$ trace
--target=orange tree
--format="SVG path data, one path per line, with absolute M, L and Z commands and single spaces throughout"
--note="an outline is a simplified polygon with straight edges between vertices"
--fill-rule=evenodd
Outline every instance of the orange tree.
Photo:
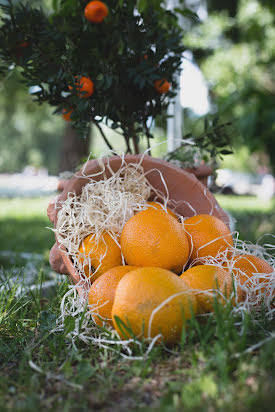
M 24 79 L 38 103 L 47 102 L 55 108 L 55 113 L 62 113 L 65 120 L 70 121 L 83 137 L 87 134 L 91 122 L 97 127 L 108 146 L 112 148 L 101 127 L 103 123 L 122 134 L 125 140 L 127 152 L 139 153 L 139 139 L 146 135 L 148 143 L 153 136 L 150 131 L 150 122 L 164 112 L 170 100 L 175 95 L 176 83 L 176 74 L 179 69 L 184 48 L 182 44 L 182 29 L 179 27 L 176 14 L 166 9 L 165 1 L 159 0 L 106 0 L 106 2 L 81 0 L 53 0 L 51 13 L 33 7 L 30 2 L 25 3 L 8 1 L 0 3 L 3 11 L 1 21 L 0 47 L 1 69 L 2 73 L 12 69 L 17 65 L 21 66 L 21 72 Z M 188 18 L 193 17 L 192 12 L 183 6 L 180 11 Z

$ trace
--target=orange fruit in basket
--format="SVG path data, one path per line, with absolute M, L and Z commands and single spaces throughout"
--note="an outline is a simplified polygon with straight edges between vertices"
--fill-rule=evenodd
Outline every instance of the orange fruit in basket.
M 218 253 L 230 249 L 233 245 L 233 239 L 229 229 L 226 224 L 216 217 L 205 214 L 200 214 L 189 218 L 184 221 L 184 229 L 186 230 L 191 254 L 190 258 L 192 260 L 209 256 L 216 257 Z
M 235 277 L 239 280 L 241 285 L 245 284 L 249 287 L 253 287 L 253 283 L 252 277 L 260 273 L 259 279 L 259 283 L 268 282 L 268 278 L 265 275 L 273 272 L 274 270 L 266 261 L 260 258 L 250 254 L 246 254 L 242 255 L 235 255 L 229 263 L 232 268 L 232 272 Z M 261 291 L 264 292 L 265 288 L 262 288 Z M 256 284 L 257 284 L 256 278 L 255 280 Z
M 152 266 L 159 267 L 179 273 L 188 260 L 189 252 L 188 241 L 181 224 L 174 218 L 167 213 L 151 208 L 139 212 L 128 220 L 124 226 L 122 231 L 120 243 L 122 252 L 128 265 L 138 266 Z
M 143 267 L 127 273 L 120 281 L 117 287 L 112 312 L 112 317 L 115 328 L 122 338 L 131 338 L 133 333 L 137 337 L 154 337 L 161 333 L 165 343 L 170 344 L 178 342 L 181 336 L 181 332 L 186 320 L 191 318 L 192 312 L 196 313 L 196 300 L 183 280 L 173 273 L 162 268 L 150 267 Z M 121 321 L 126 325 L 125 329 Z
M 207 265 L 197 265 L 189 269 L 180 276 L 189 287 L 194 290 L 195 296 L 197 300 L 199 313 L 204 313 L 213 311 L 214 295 L 219 302 L 224 303 L 226 302 L 222 296 L 218 294 L 217 289 L 228 299 L 233 291 L 233 281 L 229 272 L 217 266 Z
M 102 23 L 103 21 L 107 16 L 109 12 L 107 5 L 101 1 L 90 1 L 86 6 L 84 12 L 85 18 L 89 21 L 93 23 Z
M 79 97 L 82 98 L 88 98 L 93 95 L 94 91 L 94 84 L 92 80 L 88 77 L 83 76 L 80 78 L 76 78 L 75 86 L 78 92 Z M 72 90 L 73 88 L 72 86 L 68 86 L 69 90 Z
M 167 213 L 173 217 L 177 219 L 177 217 L 172 211 L 172 210 L 167 207 L 166 210 L 164 206 L 164 205 L 158 202 L 150 201 L 146 203 L 148 204 L 148 205 L 153 208 L 159 210 L 161 210 Z
M 62 116 L 64 120 L 68 122 L 71 121 L 71 115 L 73 112 L 73 110 L 67 109 L 63 109 L 62 112 Z
M 125 274 L 137 268 L 134 266 L 118 266 L 110 269 L 99 277 L 92 285 L 89 291 L 89 295 L 88 299 L 91 310 L 93 314 L 93 318 L 95 322 L 98 326 L 102 326 L 105 319 L 108 324 L 113 325 L 111 315 L 115 294 L 116 289 L 119 282 Z
M 86 237 L 81 243 L 79 247 L 79 253 L 80 251 L 79 259 L 81 263 L 85 265 L 84 268 L 85 275 L 93 281 L 94 281 L 100 276 L 108 270 L 114 267 L 122 265 L 122 261 L 121 252 L 120 248 L 110 235 L 105 231 L 97 242 L 95 234 L 91 234 Z M 89 264 L 84 261 L 88 259 Z
M 161 94 L 165 94 L 166 93 L 170 90 L 171 84 L 165 79 L 159 79 L 161 80 L 156 80 L 154 83 L 154 87 L 157 92 Z

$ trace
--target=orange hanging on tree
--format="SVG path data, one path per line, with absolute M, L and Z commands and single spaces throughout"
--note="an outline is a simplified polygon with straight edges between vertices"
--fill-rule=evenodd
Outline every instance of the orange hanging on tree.
M 157 92 L 161 94 L 165 94 L 166 93 L 170 90 L 171 84 L 165 79 L 159 79 L 161 80 L 156 80 L 154 83 L 154 87 Z
M 15 47 L 15 55 L 17 59 L 21 58 L 22 56 L 22 54 L 23 50 L 29 47 L 29 43 L 26 41 L 23 42 L 19 44 Z
M 88 98 L 93 95 L 94 91 L 94 84 L 92 80 L 88 77 L 82 76 L 78 81 L 77 79 L 75 84 L 80 98 Z M 74 88 L 71 86 L 69 86 L 69 89 L 71 90 Z
M 109 12 L 108 8 L 105 3 L 104 3 L 100 1 L 91 1 L 86 5 L 84 13 L 87 20 L 93 23 L 102 23 L 103 21 L 107 16 Z
M 17 44 L 19 45 L 15 47 L 18 49 L 27 48 L 29 45 L 30 44 L 26 41 L 23 42 L 19 44 Z
M 62 112 L 62 116 L 65 121 L 70 122 L 71 120 L 71 115 L 73 111 L 74 110 L 67 109 L 63 109 Z

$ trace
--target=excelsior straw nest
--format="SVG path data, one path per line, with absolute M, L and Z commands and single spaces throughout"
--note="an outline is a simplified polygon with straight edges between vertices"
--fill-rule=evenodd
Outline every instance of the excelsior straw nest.
M 153 196 L 163 201 L 165 210 L 168 203 L 168 190 L 164 180 L 161 175 L 160 177 L 163 181 L 166 194 L 161 193 L 150 184 L 140 163 L 122 163 L 121 168 L 116 172 L 112 172 L 111 177 L 107 178 L 105 173 L 103 180 L 98 181 L 93 179 L 96 176 L 89 176 L 89 183 L 84 186 L 81 194 L 78 196 L 74 193 L 69 193 L 67 199 L 62 202 L 58 214 L 57 222 L 54 231 L 58 242 L 63 252 L 69 256 L 76 270 L 83 282 L 90 284 L 90 280 L 85 277 L 84 272 L 84 266 L 91 267 L 89 258 L 83 254 L 79 253 L 79 246 L 82 240 L 90 234 L 94 234 L 96 242 L 102 237 L 102 233 L 107 232 L 119 246 L 119 239 L 123 228 L 126 222 L 136 213 L 147 208 L 147 200 Z M 103 171 L 106 167 L 103 162 L 99 162 Z M 173 201 L 169 201 L 169 205 L 173 207 Z M 95 274 L 100 267 L 100 265 L 94 273 Z

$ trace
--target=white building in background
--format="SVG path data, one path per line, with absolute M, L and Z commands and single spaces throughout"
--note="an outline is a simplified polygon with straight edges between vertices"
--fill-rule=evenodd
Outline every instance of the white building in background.
M 168 106 L 168 115 L 173 117 L 167 119 L 167 148 L 168 152 L 175 150 L 181 143 L 184 124 L 183 113 L 183 108 L 189 108 L 195 112 L 198 116 L 202 116 L 208 113 L 210 107 L 208 95 L 208 89 L 204 78 L 198 66 L 193 63 L 193 57 L 191 51 L 187 51 L 183 54 L 182 69 L 181 73 L 178 77 L 179 90 L 173 102 Z M 195 10 L 201 20 L 204 20 L 207 16 L 207 10 L 205 0 L 187 0 L 185 4 Z M 181 7 L 178 0 L 167 0 L 167 7 L 172 9 L 176 7 Z M 185 25 L 185 19 L 181 16 L 179 16 L 180 24 Z
M 193 59 L 192 53 L 190 51 L 186 51 L 183 55 L 182 70 L 180 77 L 180 88 L 179 92 L 180 98 L 180 103 L 182 108 L 190 108 L 196 115 L 200 116 L 204 116 L 209 112 L 210 108 L 208 89 L 206 82 L 202 73 L 197 65 L 192 61 Z

